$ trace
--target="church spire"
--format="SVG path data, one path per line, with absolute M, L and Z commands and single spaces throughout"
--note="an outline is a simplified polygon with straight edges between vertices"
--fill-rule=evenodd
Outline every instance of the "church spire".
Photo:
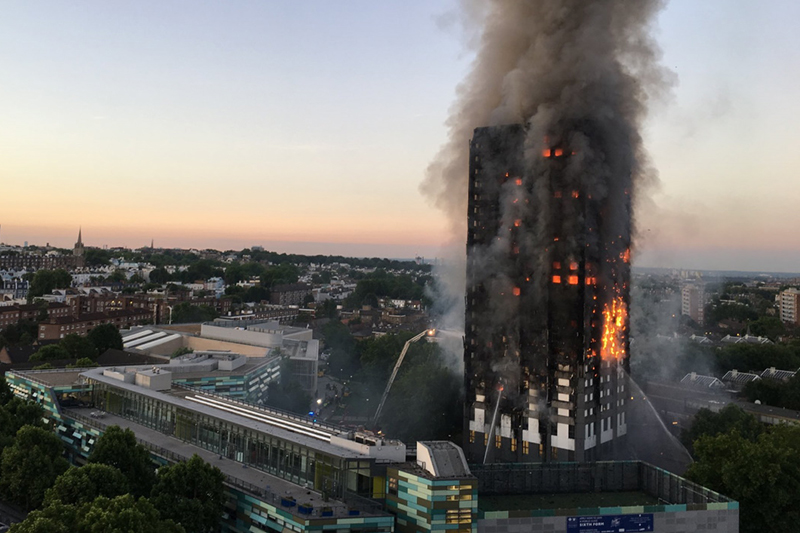
M 79 233 L 76 245 L 82 245 L 82 227 L 79 227 Z

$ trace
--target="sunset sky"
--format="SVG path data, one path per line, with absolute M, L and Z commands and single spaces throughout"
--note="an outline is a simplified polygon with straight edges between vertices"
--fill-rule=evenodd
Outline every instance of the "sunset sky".
M 0 184 L 0 242 L 71 246 L 81 225 L 86 245 L 140 247 L 154 239 L 156 246 L 237 249 L 253 245 L 289 252 L 405 257 L 438 255 L 449 239 L 444 218 L 418 191 L 426 168 L 446 136 L 444 121 L 472 58 L 455 20 L 456 0 L 264 2 L 142 1 L 138 2 L 10 0 L 0 8 Z M 670 99 L 653 109 L 644 134 L 662 185 L 640 201 L 637 215 L 640 231 L 637 265 L 800 272 L 800 36 L 800 3 L 793 0 L 672 0 L 659 19 L 657 38 L 664 52 L 663 62 L 679 79 Z

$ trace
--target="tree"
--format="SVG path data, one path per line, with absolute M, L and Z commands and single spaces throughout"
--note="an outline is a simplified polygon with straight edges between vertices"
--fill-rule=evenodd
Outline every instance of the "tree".
M 102 496 L 89 503 L 81 505 L 67 505 L 57 501 L 42 509 L 30 513 L 24 521 L 14 526 L 14 533 L 102 533 L 106 532 L 167 533 L 184 533 L 183 528 L 170 520 L 163 520 L 153 505 L 145 498 L 137 499 L 128 494 L 110 499 Z
M 28 514 L 24 521 L 14 525 L 12 529 L 13 533 L 78 533 L 77 524 L 80 511 L 76 506 L 66 505 L 57 502 L 39 510 L 35 510 Z
M 60 344 L 53 344 L 44 346 L 30 356 L 29 361 L 33 362 L 71 359 L 71 354 Z
M 24 320 L 14 324 L 8 324 L 2 331 L 2 335 L 0 335 L 0 346 L 19 346 L 31 344 L 38 335 L 38 325 L 35 321 L 29 320 Z
M 100 496 L 111 498 L 126 494 L 129 490 L 128 480 L 119 470 L 111 466 L 103 464 L 87 464 L 82 467 L 71 467 L 56 479 L 54 485 L 46 491 L 44 504 L 48 505 L 58 502 L 63 504 L 78 505 L 92 502 L 96 498 Z
M 323 327 L 323 337 L 326 345 L 330 348 L 331 352 L 329 360 L 329 367 L 331 374 L 343 378 L 348 378 L 359 370 L 359 360 L 356 351 L 356 343 L 347 326 L 338 321 L 331 321 Z
M 126 274 L 125 270 L 119 269 L 115 269 L 107 279 L 114 282 L 124 282 L 128 280 L 127 274 Z
M 75 361 L 75 363 L 66 365 L 66 368 L 90 368 L 99 366 L 95 361 L 89 358 L 82 358 Z
M 93 450 L 88 459 L 88 463 L 96 463 L 110 465 L 121 471 L 127 479 L 133 494 L 137 496 L 144 496 L 149 494 L 155 479 L 154 466 L 148 450 L 136 442 L 135 434 L 129 429 L 123 429 L 118 426 L 109 426 L 97 441 Z
M 78 525 L 78 531 L 104 532 L 109 531 L 128 531 L 140 533 L 175 533 L 185 531 L 180 526 L 169 520 L 163 520 L 160 516 L 157 509 L 145 498 L 136 499 L 129 494 L 111 499 L 99 497 L 88 508 L 83 511 L 83 516 Z
M 409 350 L 406 360 L 392 388 L 379 421 L 389 434 L 406 441 L 425 440 L 452 440 L 453 436 L 460 426 L 461 418 L 460 380 L 444 363 L 438 345 L 425 343 L 412 345 Z M 419 416 L 419 413 L 427 413 L 427 416 Z
M 6 381 L 4 375 L 0 375 L 0 406 L 4 405 L 9 402 L 13 398 L 13 394 Z
M 104 266 L 110 264 L 111 252 L 97 248 L 85 248 L 84 255 L 85 264 L 90 267 L 97 266 Z
M 708 409 L 701 409 L 695 416 L 689 429 L 683 432 L 681 439 L 687 449 L 692 450 L 693 443 L 701 437 L 712 437 L 733 432 L 745 439 L 753 441 L 762 433 L 764 427 L 757 419 L 734 404 L 729 404 L 717 414 Z
M 24 401 L 18 398 L 13 397 L 4 402 L 0 402 L 0 451 L 6 447 L 13 444 L 15 435 L 25 425 L 46 428 L 43 420 L 44 412 L 41 406 L 33 402 Z M 2 390 L 0 390 L 0 396 L 4 396 Z
M 748 323 L 748 327 L 752 335 L 768 337 L 773 340 L 776 340 L 785 333 L 786 328 L 782 320 L 776 316 L 761 316 L 755 321 Z
M 72 281 L 72 277 L 67 271 L 62 269 L 50 270 L 43 269 L 37 271 L 32 277 L 27 299 L 31 301 L 36 297 L 51 293 L 55 289 L 70 288 Z
M 166 269 L 162 267 L 158 267 L 160 268 L 156 268 L 150 272 L 148 278 L 151 283 L 162 284 L 166 283 L 170 280 L 170 275 Z
M 221 471 L 206 462 L 195 454 L 189 461 L 166 466 L 159 468 L 156 483 L 152 490 L 150 500 L 159 511 L 162 518 L 170 519 L 181 525 L 188 532 L 204 533 L 218 530 L 224 506 L 224 477 Z
M 89 331 L 87 338 L 93 343 L 97 350 L 98 354 L 102 354 L 109 349 L 123 350 L 123 343 L 121 335 L 118 329 L 115 325 L 109 323 L 107 324 L 100 324 Z
M 740 503 L 740 532 L 745 533 L 759 533 L 763 531 L 792 532 L 797 530 L 797 524 L 800 520 L 800 427 L 777 424 L 754 440 L 749 440 L 735 431 L 714 436 L 701 436 L 694 444 L 697 461 L 691 465 L 685 476 L 689 479 L 736 500 Z
M 331 299 L 325 299 L 317 309 L 316 316 L 318 318 L 328 318 L 335 319 L 338 313 L 336 300 Z
M 98 354 L 98 350 L 93 342 L 89 338 L 73 333 L 66 335 L 60 342 L 59 345 L 65 349 L 69 354 L 69 358 L 74 359 L 86 358 L 95 359 Z
M 63 456 L 64 446 L 61 440 L 52 432 L 38 427 L 24 426 L 17 433 L 13 445 L 4 449 L 0 463 L 0 492 L 5 498 L 26 510 L 31 510 L 39 506 L 43 501 L 45 492 L 53 484 L 57 477 L 67 470 L 69 464 Z
M 172 311 L 171 320 L 174 323 L 204 322 L 214 320 L 219 315 L 214 309 L 206 305 L 194 305 L 187 302 L 183 302 L 175 306 Z

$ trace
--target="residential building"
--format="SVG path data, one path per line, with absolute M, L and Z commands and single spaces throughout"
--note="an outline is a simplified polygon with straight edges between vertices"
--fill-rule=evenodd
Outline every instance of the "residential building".
M 307 296 L 312 295 L 312 286 L 302 283 L 289 284 L 277 285 L 270 289 L 270 303 L 274 305 L 288 306 L 291 305 L 302 305 Z
M 699 283 L 687 283 L 682 288 L 681 297 L 681 315 L 690 317 L 695 323 L 702 326 L 704 322 L 705 293 L 703 284 Z
M 592 461 L 611 456 L 627 432 L 626 405 L 628 386 L 628 323 L 630 263 L 630 176 L 613 176 L 602 183 L 602 193 L 591 174 L 569 172 L 573 150 L 564 143 L 547 142 L 537 158 L 528 157 L 526 128 L 520 125 L 477 128 L 470 143 L 465 344 L 465 452 L 470 462 Z
M 794 288 L 790 288 L 780 292 L 778 296 L 779 308 L 779 316 L 782 321 L 794 325 L 800 325 L 800 290 Z
M 55 302 L 49 302 L 46 304 L 29 304 L 5 306 L 0 306 L 0 330 L 10 325 L 16 324 L 22 321 L 36 321 L 43 312 L 48 319 L 60 319 L 70 317 L 70 308 L 66 304 Z
M 77 334 L 84 337 L 93 328 L 102 324 L 113 324 L 119 329 L 126 328 L 150 322 L 152 318 L 151 314 L 144 310 L 125 309 L 121 310 L 84 314 L 77 317 L 71 316 L 66 316 L 50 318 L 46 321 L 39 324 L 39 340 L 61 339 L 70 334 Z

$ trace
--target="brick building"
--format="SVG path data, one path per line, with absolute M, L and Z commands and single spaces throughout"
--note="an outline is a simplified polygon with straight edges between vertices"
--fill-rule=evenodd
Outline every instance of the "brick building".
M 302 305 L 306 297 L 312 294 L 312 286 L 302 283 L 297 283 L 293 284 L 275 285 L 270 291 L 270 303 L 274 305 L 280 305 L 284 306 L 291 305 Z
M 84 314 L 79 317 L 67 316 L 50 319 L 39 324 L 39 340 L 61 339 L 70 334 L 76 334 L 84 336 L 93 328 L 99 325 L 108 323 L 113 324 L 118 328 L 127 328 L 152 321 L 152 316 L 147 310 L 137 309 L 123 309 L 123 310 Z
M 14 325 L 21 321 L 28 320 L 33 321 L 37 319 L 42 309 L 41 305 L 33 304 L 16 305 L 0 307 L 0 330 L 10 325 Z M 52 319 L 68 317 L 70 313 L 70 308 L 66 304 L 55 302 L 49 302 L 46 307 L 48 319 Z

